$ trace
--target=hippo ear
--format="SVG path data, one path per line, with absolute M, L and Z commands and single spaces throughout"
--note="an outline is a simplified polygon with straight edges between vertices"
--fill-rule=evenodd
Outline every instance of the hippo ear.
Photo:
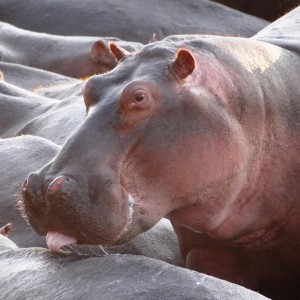
M 9 223 L 4 226 L 0 228 L 0 234 L 7 237 L 11 230 L 12 225 L 13 224 Z
M 173 63 L 173 69 L 178 76 L 182 79 L 184 79 L 189 75 L 192 73 L 195 68 L 196 63 L 194 58 L 192 54 L 189 50 L 181 48 L 177 51 L 175 59 Z
M 114 56 L 117 62 L 118 62 L 124 57 L 129 54 L 129 52 L 123 48 L 118 46 L 116 43 L 111 42 L 109 45 L 110 49 L 110 50 Z
M 103 66 L 109 70 L 112 70 L 116 65 L 117 64 L 115 59 L 110 50 L 108 43 L 104 43 L 106 42 L 102 40 L 97 40 L 99 41 L 94 42 L 91 48 L 91 56 L 93 60 L 102 64 L 103 64 Z
M 3 74 L 0 70 L 0 80 L 1 82 L 4 78 Z

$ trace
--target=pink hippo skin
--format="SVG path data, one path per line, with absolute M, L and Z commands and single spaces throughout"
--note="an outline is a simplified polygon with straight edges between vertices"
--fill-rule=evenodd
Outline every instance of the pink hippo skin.
M 71 136 L 54 159 L 39 171 L 29 175 L 23 187 L 24 210 L 32 227 L 39 233 L 51 239 L 50 249 L 56 251 L 62 244 L 71 241 L 108 245 L 122 244 L 150 228 L 166 215 L 174 226 L 187 267 L 270 294 L 270 289 L 297 288 L 299 275 L 300 220 L 299 215 L 300 171 L 300 62 L 299 53 L 262 41 L 267 37 L 266 30 L 263 35 L 251 39 L 213 36 L 172 36 L 144 47 L 136 54 L 127 54 L 115 45 L 110 48 L 119 63 L 115 69 L 103 75 L 91 77 L 86 84 L 84 93 L 87 115 L 84 121 Z M 292 17 L 299 20 L 300 9 L 293 12 Z M 288 33 L 297 22 L 286 27 Z M 296 36 L 293 47 L 299 42 Z

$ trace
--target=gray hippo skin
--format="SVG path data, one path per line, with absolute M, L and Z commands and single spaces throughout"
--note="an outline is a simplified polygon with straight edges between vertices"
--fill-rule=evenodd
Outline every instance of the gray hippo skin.
M 8 239 L 0 235 L 0 293 L 2 298 L 7 300 L 30 299 L 62 299 L 66 300 L 81 299 L 125 300 L 129 299 L 150 300 L 164 299 L 185 300 L 267 300 L 259 294 L 234 284 L 178 267 L 153 259 L 140 256 L 128 255 L 113 255 L 101 257 L 91 257 L 63 254 L 54 254 L 46 250 L 36 248 L 20 249 L 15 249 L 15 246 L 8 243 Z
M 209 36 L 174 36 L 145 46 L 135 54 L 120 56 L 121 50 L 114 46 L 110 49 L 120 61 L 116 68 L 106 74 L 91 77 L 86 84 L 84 93 L 88 116 L 69 138 L 53 161 L 38 172 L 30 174 L 24 182 L 23 197 L 25 211 L 32 227 L 41 235 L 47 235 L 48 246 L 53 252 L 70 243 L 90 243 L 112 245 L 125 243 L 154 225 L 166 215 L 174 226 L 187 267 L 269 294 L 271 289 L 291 290 L 298 287 L 300 261 L 298 253 L 300 234 L 299 230 L 300 144 L 299 132 L 300 106 L 300 60 L 299 53 L 253 38 L 244 38 Z M 300 20 L 299 8 L 282 20 L 284 27 L 288 18 Z M 290 22 L 296 26 L 299 22 Z
M 149 0 L 145 1 L 135 0 L 124 1 L 116 0 L 88 0 L 84 1 L 78 0 L 72 1 L 72 6 L 66 1 L 55 0 L 39 2 L 37 6 L 36 0 L 27 0 L 25 4 L 22 0 L 0 0 L 0 20 L 28 30 L 64 35 L 99 36 L 115 36 L 124 40 L 149 43 L 154 33 L 157 39 L 161 39 L 171 34 L 194 34 L 198 33 L 228 35 L 249 37 L 256 33 L 268 24 L 268 22 L 207 0 L 163 0 Z
M 58 73 L 66 76 L 78 78 L 84 78 L 93 75 L 109 71 L 116 65 L 116 61 L 108 49 L 108 43 L 114 40 L 116 44 L 131 52 L 141 48 L 142 44 L 134 42 L 130 42 L 122 41 L 116 38 L 110 37 L 101 38 L 97 37 L 67 36 L 62 36 L 39 33 L 24 30 L 0 21 L 0 56 L 2 56 L 2 61 L 24 65 L 42 69 Z
M 17 208 L 17 204 L 19 198 L 17 195 L 22 185 L 22 177 L 26 175 L 29 172 L 37 170 L 42 166 L 53 158 L 60 148 L 57 145 L 43 138 L 32 136 L 23 136 L 14 138 L 0 139 L 0 171 L 1 175 L 0 182 L 0 227 L 4 226 L 8 223 L 11 223 L 11 230 L 8 234 L 13 241 L 22 247 L 35 246 L 45 246 L 45 239 L 37 235 L 24 220 Z
M 49 139 L 58 144 L 63 144 L 76 127 L 83 121 L 86 111 L 83 103 L 82 92 L 82 86 L 83 82 L 79 81 L 68 85 L 63 85 L 57 88 L 47 88 L 48 93 L 44 90 L 40 91 L 41 94 L 46 94 L 53 93 L 62 95 L 64 100 L 59 100 L 52 98 L 43 96 L 17 87 L 0 80 L 0 137 L 5 138 L 23 134 L 28 134 L 35 135 Z
M 78 80 L 73 78 L 68 77 L 51 72 L 22 65 L 14 63 L 10 63 L 1 61 L 0 64 L 0 71 L 2 74 L 2 80 L 10 84 L 24 89 L 31 90 L 40 89 L 43 87 L 48 87 L 56 85 L 63 85 L 78 82 Z

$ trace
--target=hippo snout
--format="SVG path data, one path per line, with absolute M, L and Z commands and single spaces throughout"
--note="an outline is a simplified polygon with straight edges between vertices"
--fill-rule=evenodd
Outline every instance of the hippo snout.
M 30 173 L 28 178 L 23 181 L 23 195 L 25 202 L 33 203 L 31 205 L 47 205 L 47 202 L 51 202 L 53 198 L 65 197 L 72 193 L 73 190 L 76 190 L 77 186 L 75 180 L 67 176 L 61 175 L 57 176 L 53 179 L 44 180 L 44 179 L 40 174 L 36 173 Z
M 98 176 L 96 182 L 89 180 L 87 176 L 80 177 L 78 174 L 71 176 L 57 173 L 54 175 L 46 170 L 39 171 L 41 172 L 31 173 L 23 183 L 23 209 L 25 215 L 33 229 L 40 235 L 46 235 L 52 248 L 57 250 L 61 244 L 71 239 L 79 243 L 108 244 L 114 243 L 118 239 L 127 231 L 127 225 L 131 223 L 132 213 L 132 204 L 128 200 L 128 196 L 121 185 L 102 176 Z
M 22 192 L 23 196 L 23 207 L 26 217 L 33 228 L 38 234 L 45 235 L 50 230 L 57 227 L 57 226 L 65 228 L 66 227 L 62 224 L 75 217 L 70 213 L 75 211 L 78 203 L 77 196 L 79 194 L 78 189 L 78 184 L 74 179 L 64 175 L 59 175 L 47 178 L 42 174 L 37 172 L 29 174 L 28 179 L 24 179 Z M 80 206 L 85 206 L 81 202 Z

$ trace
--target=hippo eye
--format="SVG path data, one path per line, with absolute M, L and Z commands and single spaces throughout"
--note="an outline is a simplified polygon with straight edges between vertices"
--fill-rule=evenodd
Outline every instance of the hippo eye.
M 145 97 L 145 93 L 141 92 L 139 92 L 135 94 L 134 99 L 136 103 L 139 103 L 145 100 L 146 96 Z
M 147 102 L 148 96 L 147 92 L 143 89 L 139 89 L 135 91 L 132 96 L 129 107 L 131 108 L 138 109 L 142 109 L 146 108 L 148 101 Z
M 122 92 L 120 96 L 120 103 L 119 101 L 120 108 L 120 112 L 127 114 L 128 113 L 132 113 L 134 114 L 138 112 L 146 111 L 152 107 L 153 103 L 153 95 L 152 97 L 153 92 L 149 88 L 144 82 L 138 82 L 134 81 L 127 85 Z

